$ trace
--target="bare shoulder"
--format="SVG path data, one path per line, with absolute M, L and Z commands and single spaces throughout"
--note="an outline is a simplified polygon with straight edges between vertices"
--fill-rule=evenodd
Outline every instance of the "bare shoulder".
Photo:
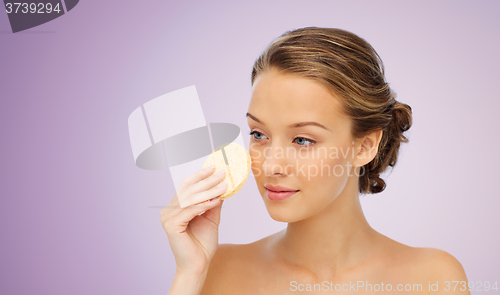
M 415 270 L 419 277 L 431 280 L 443 279 L 466 280 L 465 272 L 461 263 L 452 255 L 446 251 L 434 248 L 422 247 L 413 247 L 398 243 L 397 244 L 396 251 L 394 251 L 397 261 L 401 262 L 401 266 L 409 267 L 410 265 Z
M 452 255 L 446 251 L 434 248 L 420 247 L 411 247 L 407 246 L 405 253 L 407 259 L 413 266 L 411 273 L 412 279 L 416 282 L 420 282 L 425 286 L 434 285 L 432 294 L 460 294 L 465 295 L 470 293 L 467 289 L 467 278 L 462 264 Z
M 244 263 L 243 259 L 248 256 L 248 249 L 247 245 L 237 244 L 220 244 L 210 264 L 203 288 L 201 294 L 205 295 L 214 294 L 224 294 L 234 292 L 239 282 L 237 274 L 241 273 L 242 267 Z
M 465 271 L 461 263 L 452 255 L 446 251 L 434 248 L 414 248 L 415 255 L 419 258 L 420 261 L 419 266 L 424 276 L 425 273 L 430 280 L 449 281 L 467 281 Z
M 382 263 L 377 265 L 382 265 L 392 280 L 397 281 L 411 281 L 417 283 L 421 283 L 426 287 L 431 282 L 438 282 L 441 287 L 445 282 L 460 281 L 467 282 L 467 278 L 462 264 L 452 255 L 446 251 L 434 248 L 422 247 L 413 247 L 398 242 L 383 235 L 380 235 L 383 247 L 382 255 L 377 256 Z M 461 292 L 457 294 L 470 294 L 465 292 Z M 450 292 L 445 293 L 450 295 Z
M 448 277 L 457 280 L 466 278 L 464 269 L 462 265 L 456 258 L 446 251 L 434 248 L 424 247 L 414 247 L 403 244 L 382 235 L 384 243 L 384 247 L 386 255 L 385 259 L 398 267 L 417 270 L 421 277 L 425 277 L 426 279 L 439 278 L 444 278 Z
M 255 270 L 261 265 L 262 259 L 262 249 L 271 236 L 259 240 L 248 244 L 220 244 L 210 264 L 208 272 L 201 294 L 205 295 L 214 294 L 236 294 L 241 293 L 242 287 L 249 283 L 255 276 Z

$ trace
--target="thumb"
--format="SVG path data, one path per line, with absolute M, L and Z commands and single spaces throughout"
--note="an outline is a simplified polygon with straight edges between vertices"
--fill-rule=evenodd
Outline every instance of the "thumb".
M 213 208 L 206 211 L 202 214 L 202 216 L 210 220 L 216 224 L 217 226 L 220 224 L 221 208 L 224 201 L 225 200 L 218 200 L 219 204 Z

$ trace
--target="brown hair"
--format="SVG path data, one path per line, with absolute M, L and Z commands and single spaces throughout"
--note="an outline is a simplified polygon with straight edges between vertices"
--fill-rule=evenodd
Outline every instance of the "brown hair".
M 391 89 L 384 76 L 384 67 L 380 57 L 371 45 L 357 35 L 344 30 L 332 28 L 306 27 L 286 32 L 273 41 L 254 63 L 251 78 L 252 86 L 258 74 L 273 67 L 280 71 L 299 75 L 320 82 L 340 97 L 344 113 L 353 121 L 352 135 L 356 138 L 360 138 L 374 131 L 382 129 L 383 133 L 379 146 L 379 150 L 374 160 L 363 166 L 362 172 L 359 178 L 359 192 L 365 194 L 369 193 L 373 194 L 382 192 L 386 188 L 386 183 L 380 176 L 388 166 L 395 167 L 401 142 L 408 142 L 408 138 L 402 134 L 412 126 L 412 111 L 409 105 L 396 101 L 396 95 Z

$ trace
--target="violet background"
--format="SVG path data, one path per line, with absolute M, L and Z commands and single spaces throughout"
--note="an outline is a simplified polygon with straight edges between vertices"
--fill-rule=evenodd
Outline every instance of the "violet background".
M 82 0 L 73 10 L 58 19 L 23 32 L 12 34 L 5 11 L 0 9 L 0 294 L 166 294 L 173 278 L 175 263 L 156 206 L 167 205 L 175 192 L 169 171 L 146 171 L 135 166 L 128 136 L 127 118 L 134 109 L 157 96 L 195 84 L 208 122 L 230 122 L 240 126 L 244 135 L 248 129 L 245 116 L 251 92 L 250 77 L 253 62 L 272 40 L 290 29 L 307 26 L 337 27 L 354 32 L 372 44 L 384 61 L 388 80 L 398 95 L 397 100 L 411 105 L 415 123 L 409 132 L 410 143 L 403 145 L 397 167 L 386 177 L 388 188 L 382 194 L 362 196 L 362 204 L 369 223 L 379 232 L 410 246 L 440 248 L 455 256 L 463 265 L 470 281 L 500 281 L 500 259 L 498 171 L 500 160 L 498 149 L 500 57 L 500 1 L 203 1 L 100 1 Z M 268 215 L 252 177 L 238 194 L 224 203 L 220 232 L 220 243 L 249 243 L 284 228 L 285 224 L 273 221 Z

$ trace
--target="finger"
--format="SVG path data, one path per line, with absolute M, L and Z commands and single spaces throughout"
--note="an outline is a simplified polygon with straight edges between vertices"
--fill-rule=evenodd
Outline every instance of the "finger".
M 161 210 L 160 215 L 161 216 L 163 217 L 165 215 L 169 216 L 173 216 L 175 215 L 181 210 L 178 198 L 177 193 L 176 193 L 170 203 Z
M 228 188 L 228 184 L 225 180 L 218 184 L 220 185 L 215 186 L 208 190 L 203 191 L 193 194 L 193 198 L 197 200 L 209 200 L 217 197 L 220 196 L 226 192 Z
M 217 227 L 220 223 L 221 210 L 224 200 L 220 200 L 220 198 L 218 197 L 220 201 L 218 201 L 219 203 L 217 206 L 209 210 L 205 211 L 201 216 L 209 220 L 215 224 Z
M 217 206 L 221 201 L 220 199 L 216 199 L 212 201 L 208 200 L 204 202 L 194 205 L 192 205 L 186 208 L 174 217 L 173 218 L 173 224 L 172 231 L 179 233 L 184 233 L 189 223 L 194 217 L 198 215 L 204 211 L 207 211 Z
M 180 204 L 178 194 L 187 195 L 193 195 L 193 186 L 188 184 L 193 181 L 194 181 L 200 177 L 204 180 L 207 177 L 213 172 L 214 167 L 212 164 L 212 167 L 208 167 L 200 170 L 193 174 L 183 179 L 174 197 L 168 206 L 164 207 L 160 213 L 160 217 L 165 215 L 170 216 L 174 216 L 184 209 L 180 208 Z M 207 200 L 215 197 L 225 192 L 218 193 L 219 190 L 214 191 L 213 191 L 204 195 L 202 199 Z M 222 179 L 217 180 L 218 177 L 212 177 L 212 182 L 216 182 L 209 187 L 212 187 L 223 179 L 223 176 L 218 176 Z M 192 178 L 197 175 L 198 178 Z M 224 190 L 224 188 L 220 188 L 220 190 Z M 206 197 L 210 195 L 212 197 Z M 216 195 L 212 194 L 216 193 Z M 204 189 L 207 190 L 208 188 Z
M 198 193 L 212 188 L 216 185 L 220 183 L 225 177 L 226 175 L 225 170 L 220 170 L 216 173 L 211 175 L 205 179 L 202 180 L 192 185 L 189 189 L 191 193 Z
M 196 200 L 200 203 L 205 200 L 209 200 L 214 198 L 223 194 L 227 191 L 228 185 L 225 181 L 216 186 L 215 186 L 208 190 L 197 193 L 191 193 L 192 187 L 189 187 L 182 193 L 191 200 Z M 170 216 L 174 216 L 186 208 L 181 208 L 177 199 L 174 203 L 176 205 L 170 205 L 164 208 L 163 207 L 164 214 L 168 214 Z M 181 198 L 183 197 L 181 194 Z M 174 197 L 178 198 L 177 196 Z
M 188 176 L 182 180 L 184 186 L 187 187 L 192 185 L 204 179 L 214 173 L 215 166 L 211 165 L 211 167 L 207 167 L 200 170 Z
M 174 196 L 169 204 L 170 206 L 174 206 L 179 205 L 178 195 L 177 191 L 174 195 Z

